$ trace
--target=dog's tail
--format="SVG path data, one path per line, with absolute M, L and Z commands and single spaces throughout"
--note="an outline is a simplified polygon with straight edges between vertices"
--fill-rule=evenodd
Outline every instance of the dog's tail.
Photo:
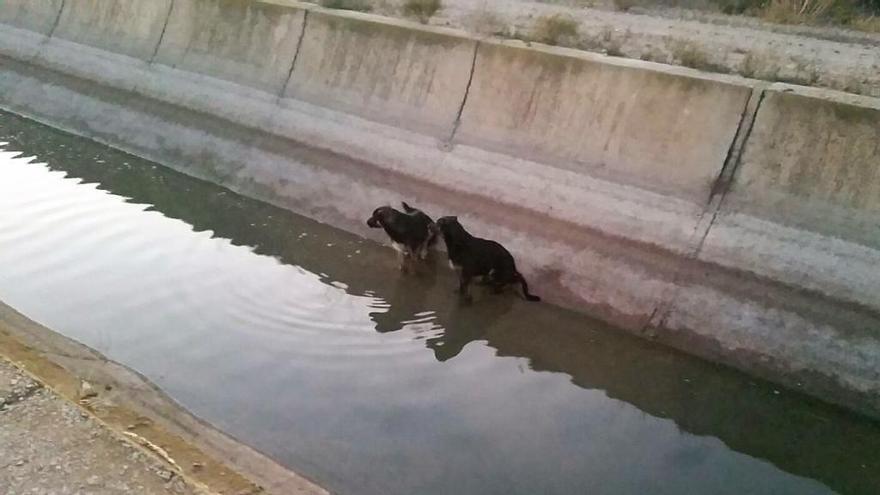
M 516 277 L 521 284 L 522 289 L 524 297 L 527 301 L 536 302 L 540 302 L 541 298 L 538 296 L 530 293 L 526 279 L 517 271 Z
M 436 244 L 440 235 L 439 227 L 426 215 L 418 209 L 414 208 L 404 201 L 402 201 L 401 204 L 404 210 L 408 214 L 421 213 L 429 221 L 428 228 L 427 247 L 434 247 Z

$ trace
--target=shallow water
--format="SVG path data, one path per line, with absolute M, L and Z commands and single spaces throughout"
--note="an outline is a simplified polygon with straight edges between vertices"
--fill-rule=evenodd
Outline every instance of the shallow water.
M 470 308 L 458 305 L 453 280 L 440 262 L 416 275 L 399 275 L 393 250 L 96 144 L 0 112 L 0 299 L 32 318 L 143 373 L 196 415 L 340 494 L 862 494 L 880 494 L 880 425 L 721 367 L 624 335 L 582 316 L 545 305 L 485 294 Z

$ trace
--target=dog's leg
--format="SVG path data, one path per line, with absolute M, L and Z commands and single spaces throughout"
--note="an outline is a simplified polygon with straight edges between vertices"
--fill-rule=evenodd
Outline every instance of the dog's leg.
M 491 286 L 493 287 L 498 284 L 497 276 L 496 278 L 495 273 L 495 269 L 491 269 L 486 275 L 481 278 L 479 284 L 483 286 Z
M 472 302 L 472 297 L 470 293 L 470 284 L 473 277 L 465 270 L 463 270 L 460 276 L 459 291 L 460 296 L 464 301 L 469 303 Z
M 409 267 L 408 258 L 412 258 L 412 252 L 410 248 L 403 244 L 395 242 L 392 242 L 392 247 L 397 251 L 398 255 L 398 264 L 400 271 L 404 273 L 408 273 Z
M 399 270 L 404 273 L 408 273 L 408 266 L 407 259 L 408 257 L 404 251 L 398 251 L 398 262 Z
M 414 258 L 417 258 L 421 260 L 424 260 L 427 254 L 425 248 L 426 245 L 424 241 L 411 248 L 410 249 Z

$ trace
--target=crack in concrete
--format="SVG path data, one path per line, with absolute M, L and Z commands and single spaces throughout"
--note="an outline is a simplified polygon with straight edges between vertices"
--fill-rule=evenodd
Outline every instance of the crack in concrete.
M 742 157 L 753 128 L 757 115 L 765 96 L 766 89 L 769 84 L 761 84 L 754 88 L 745 108 L 740 123 L 721 172 L 713 185 L 707 208 L 701 216 L 701 220 L 711 210 L 712 215 L 708 225 L 702 233 L 700 239 L 693 248 L 689 259 L 697 259 L 701 253 L 707 237 L 717 218 L 733 183 L 734 178 L 740 166 Z
M 59 10 L 48 33 L 46 34 L 45 39 L 41 41 L 39 49 L 35 51 L 32 57 L 28 57 L 26 60 L 30 63 L 34 63 L 39 57 L 45 46 L 49 43 L 55 32 L 59 24 L 66 5 L 66 0 L 62 0 L 60 6 Z
M 175 5 L 175 0 L 170 0 L 169 6 L 167 14 L 158 40 L 154 50 L 148 62 L 148 64 L 152 65 L 157 55 L 163 41 L 170 19 L 172 13 Z
M 59 24 L 66 5 L 66 0 L 62 0 L 60 8 L 51 28 L 46 37 L 46 43 L 48 43 L 49 39 L 52 38 Z
M 685 265 L 699 258 L 709 234 L 714 226 L 741 163 L 741 159 L 752 131 L 756 117 L 764 98 L 769 83 L 755 85 L 752 90 L 743 108 L 737 129 L 729 147 L 721 170 L 713 183 L 706 205 L 700 215 L 690 238 L 700 237 L 697 241 L 689 241 L 689 248 L 684 260 L 680 263 L 672 278 L 673 292 L 669 297 L 661 300 L 654 309 L 641 330 L 641 334 L 649 334 L 651 330 L 664 327 L 679 294 L 678 284 Z
M 476 63 L 479 49 L 481 42 L 476 40 L 475 42 L 472 61 L 468 81 L 466 85 L 465 92 L 461 103 L 458 109 L 451 133 L 447 143 L 451 144 L 455 137 L 461 123 L 462 117 L 469 95 L 473 81 L 476 68 Z
M 287 77 L 279 92 L 278 97 L 279 100 L 283 98 L 286 93 L 291 80 L 301 51 L 309 17 L 309 10 L 303 10 L 303 16 L 302 27 L 297 44 L 296 51 L 295 51 Z

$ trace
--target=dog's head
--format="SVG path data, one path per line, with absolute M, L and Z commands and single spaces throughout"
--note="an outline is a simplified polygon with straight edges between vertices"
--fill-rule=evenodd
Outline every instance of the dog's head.
M 389 206 L 383 206 L 375 209 L 371 217 L 366 222 L 369 227 L 374 228 L 381 228 L 386 224 L 391 222 L 393 218 L 398 212 Z
M 449 239 L 462 237 L 466 232 L 458 220 L 457 216 L 445 216 L 438 219 L 435 224 L 437 229 L 438 229 L 445 239 Z

